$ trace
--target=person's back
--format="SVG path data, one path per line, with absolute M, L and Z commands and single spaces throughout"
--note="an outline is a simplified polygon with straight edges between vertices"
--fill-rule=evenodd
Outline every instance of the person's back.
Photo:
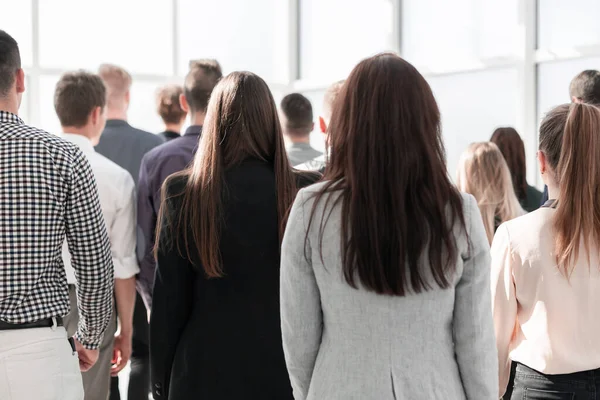
M 538 156 L 542 176 L 549 189 L 550 199 L 541 209 L 502 225 L 498 230 L 492 246 L 492 281 L 493 309 L 499 359 L 501 389 L 506 387 L 511 360 L 517 363 L 512 399 L 520 399 L 526 393 L 540 393 L 549 391 L 572 398 L 593 399 L 600 389 L 600 341 L 597 333 L 600 329 L 597 306 L 600 302 L 600 239 L 598 195 L 600 191 L 600 110 L 594 106 L 583 104 L 565 104 L 550 111 L 541 123 Z
M 137 185 L 142 157 L 150 150 L 164 142 L 160 136 L 132 127 L 127 121 L 127 111 L 129 104 L 131 77 L 126 71 L 119 67 L 111 65 L 104 65 L 100 67 L 99 74 L 107 85 L 108 97 L 107 107 L 108 111 L 106 127 L 95 150 L 129 172 Z
M 282 247 L 281 278 L 281 312 L 283 341 L 286 361 L 296 400 L 401 399 L 496 399 L 497 382 L 489 283 L 489 247 L 477 205 L 470 195 L 460 195 L 447 176 L 439 130 L 439 112 L 430 88 L 422 76 L 407 62 L 392 54 L 383 54 L 362 61 L 351 73 L 340 94 L 331 123 L 331 158 L 323 182 L 300 191 L 291 211 Z
M 194 283 L 193 294 L 181 289 L 177 295 L 190 302 L 185 307 L 190 313 L 174 357 L 170 384 L 173 389 L 169 398 L 188 398 L 192 392 L 198 397 L 262 399 L 291 399 L 291 391 L 281 347 L 281 332 L 279 314 L 279 253 L 278 224 L 275 173 L 267 163 L 256 160 L 246 162 L 226 172 L 224 180 L 228 193 L 222 205 L 223 224 L 226 228 L 221 233 L 219 242 L 225 276 L 220 279 L 208 279 L 202 271 L 189 271 L 188 279 Z M 169 184 L 168 193 L 181 193 L 186 182 L 185 177 Z M 177 260 L 159 257 L 159 262 L 171 267 L 178 267 Z M 160 307 L 164 299 L 155 293 L 154 307 Z M 175 214 L 170 217 L 176 220 L 181 215 Z
M 184 135 L 175 140 L 171 140 L 149 151 L 142 159 L 138 184 L 138 224 L 140 236 L 140 242 L 138 248 L 140 267 L 139 281 L 140 292 L 148 308 L 152 307 L 152 290 L 156 266 L 156 261 L 153 252 L 155 240 L 156 221 L 159 213 L 161 189 L 166 179 L 171 175 L 182 171 L 190 165 L 196 152 L 201 136 L 208 103 L 213 89 L 222 77 L 222 71 L 220 65 L 216 60 L 206 59 L 191 62 L 189 71 L 180 90 L 174 90 L 169 97 L 171 104 L 177 100 L 185 114 L 189 112 L 191 125 L 186 129 Z M 172 96 L 176 93 L 180 93 L 177 99 Z M 171 117 L 166 115 L 165 122 Z
M 289 143 L 287 147 L 287 151 L 291 166 L 299 165 L 318 157 L 323 153 L 315 149 L 310 144 L 310 134 L 314 127 L 312 106 L 309 100 L 304 96 L 298 93 L 293 93 L 284 97 L 281 102 L 281 119 L 283 132 Z
M 141 161 L 144 155 L 151 150 L 164 142 L 162 138 L 154 134 L 132 127 L 126 120 L 108 119 L 106 125 L 106 127 L 97 146 L 96 145 L 95 150 L 128 171 L 132 176 L 137 185 Z
M 96 151 L 129 172 L 137 188 L 141 163 L 145 154 L 164 142 L 161 137 L 132 127 L 127 121 L 127 114 L 130 101 L 131 75 L 121 67 L 109 64 L 102 64 L 98 73 L 106 85 L 107 93 L 107 122 L 99 142 L 95 148 Z M 148 332 L 147 310 L 141 296 L 137 293 L 133 321 L 133 330 L 131 368 L 128 391 L 128 400 L 145 400 L 149 393 L 149 385 L 150 373 L 149 369 Z M 116 383 L 117 377 L 112 377 L 112 387 L 115 392 L 118 387 Z M 138 248 L 142 245 L 138 243 Z
M 155 399 L 219 398 L 228 399 L 284 400 L 293 398 L 282 349 L 279 310 L 279 251 L 286 215 L 299 186 L 313 182 L 294 172 L 287 158 L 275 103 L 265 81 L 250 72 L 235 72 L 222 79 L 212 93 L 207 112 L 207 122 L 198 152 L 190 168 L 167 179 L 157 229 L 158 234 L 156 279 L 154 284 L 151 323 L 152 380 Z
M 0 262 L 0 362 L 3 372 L 0 376 L 0 399 L 51 399 L 80 400 L 84 397 L 80 371 L 88 371 L 98 360 L 98 348 L 112 312 L 113 267 L 109 244 L 91 168 L 83 153 L 74 145 L 46 132 L 26 125 L 17 115 L 25 85 L 25 77 L 16 40 L 0 29 L 0 165 L 0 200 L 3 208 L 0 214 L 1 245 Z M 77 297 L 82 318 L 73 337 L 68 337 L 62 319 L 69 311 L 69 291 L 61 251 L 64 239 L 68 241 L 78 286 Z

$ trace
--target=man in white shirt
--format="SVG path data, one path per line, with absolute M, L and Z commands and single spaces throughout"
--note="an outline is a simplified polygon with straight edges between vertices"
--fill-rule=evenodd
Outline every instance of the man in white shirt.
M 80 71 L 63 75 L 56 86 L 54 101 L 56 111 L 62 127 L 62 138 L 77 145 L 89 160 L 98 189 L 101 206 L 111 245 L 111 250 L 114 267 L 116 308 L 101 345 L 99 359 L 92 369 L 82 374 L 84 386 L 85 400 L 105 400 L 109 397 L 110 375 L 115 375 L 126 366 L 131 354 L 132 320 L 136 294 L 135 277 L 139 270 L 135 251 L 136 247 L 136 208 L 134 180 L 127 171 L 103 156 L 95 152 L 94 145 L 98 143 L 106 122 L 105 108 L 106 104 L 106 89 L 100 77 L 94 74 Z M 75 277 L 71 268 L 71 259 L 65 242 L 63 254 L 70 290 L 72 312 L 65 319 L 67 331 L 76 329 L 78 320 L 75 291 Z M 119 332 L 115 336 L 118 315 Z

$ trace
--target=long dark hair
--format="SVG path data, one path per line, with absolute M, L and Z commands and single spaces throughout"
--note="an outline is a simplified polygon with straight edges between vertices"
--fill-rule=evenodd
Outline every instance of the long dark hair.
M 201 142 L 192 165 L 180 175 L 187 176 L 187 182 L 182 195 L 181 207 L 177 224 L 172 225 L 163 221 L 164 210 L 157 225 L 157 250 L 161 230 L 171 226 L 170 234 L 180 254 L 191 261 L 199 259 L 208 278 L 218 278 L 224 275 L 219 245 L 222 217 L 222 199 L 225 188 L 223 183 L 224 171 L 249 159 L 259 159 L 272 165 L 274 169 L 277 195 L 277 208 L 280 225 L 279 237 L 281 241 L 285 227 L 285 217 L 297 192 L 294 174 L 287 157 L 276 106 L 270 90 L 263 79 L 251 72 L 233 72 L 221 80 L 212 93 L 208 106 Z M 161 207 L 165 207 L 167 182 L 163 187 L 163 199 Z M 190 249 L 197 249 L 197 254 L 190 253 Z
M 518 132 L 513 127 L 502 127 L 495 130 L 490 140 L 491 142 L 496 144 L 500 150 L 510 170 L 515 193 L 520 201 L 524 201 L 527 196 L 526 163 L 525 146 Z
M 403 296 L 412 291 L 416 293 L 433 288 L 427 272 L 423 270 L 423 259 L 429 259 L 429 272 L 439 287 L 445 288 L 450 286 L 450 274 L 454 272 L 457 250 L 453 229 L 457 220 L 464 226 L 463 206 L 460 194 L 452 184 L 446 170 L 445 153 L 440 131 L 440 113 L 429 85 L 415 68 L 397 55 L 385 53 L 363 60 L 352 71 L 334 105 L 332 119 L 329 130 L 331 157 L 324 179 L 327 183 L 316 193 L 310 223 L 314 223 L 318 203 L 327 194 L 335 191 L 341 193 L 334 203 L 342 202 L 342 261 L 345 280 L 353 287 L 357 287 L 356 277 L 365 288 L 380 294 Z M 330 195 L 325 204 L 320 225 L 320 247 L 322 253 L 325 214 Z
M 580 256 L 580 247 L 582 243 L 589 263 L 592 249 L 597 249 L 600 244 L 600 164 L 600 109 L 592 105 L 584 104 L 565 104 L 554 108 L 545 117 L 540 126 L 539 146 L 555 175 L 555 180 L 559 187 L 559 196 L 553 223 L 555 234 L 555 254 L 559 269 L 568 278 L 572 271 L 573 266 Z

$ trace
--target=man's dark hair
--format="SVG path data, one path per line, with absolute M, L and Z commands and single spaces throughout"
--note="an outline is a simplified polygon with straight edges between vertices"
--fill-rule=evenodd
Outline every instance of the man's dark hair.
M 600 105 L 600 71 L 596 70 L 585 70 L 577 75 L 571 82 L 570 87 L 570 96 L 579 100 L 584 103 L 595 105 Z
M 97 107 L 105 108 L 107 100 L 107 93 L 105 85 L 99 75 L 83 71 L 65 73 L 59 81 L 56 86 L 54 98 L 54 104 L 56 112 L 62 126 L 73 127 L 81 127 L 86 125 L 90 113 Z
M 312 106 L 308 98 L 298 93 L 293 93 L 284 97 L 281 102 L 281 110 L 285 118 L 285 130 L 287 134 L 302 136 L 308 135 L 312 131 L 313 123 L 313 113 Z
M 190 70 L 185 79 L 184 88 L 184 94 L 191 112 L 206 112 L 210 96 L 214 88 L 222 77 L 222 70 L 220 65 L 216 60 L 210 59 L 204 59 L 200 60 L 195 60 L 190 62 Z
M 14 83 L 16 73 L 21 67 L 21 59 L 18 44 L 15 39 L 6 32 L 0 29 L 0 96 L 6 96 Z

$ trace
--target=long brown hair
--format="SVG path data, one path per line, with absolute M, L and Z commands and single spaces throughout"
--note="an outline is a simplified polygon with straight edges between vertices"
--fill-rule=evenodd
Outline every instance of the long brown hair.
M 486 232 L 490 245 L 494 235 L 497 222 L 502 223 L 520 216 L 525 213 L 520 205 L 513 188 L 510 172 L 503 155 L 495 144 L 490 142 L 472 143 L 463 153 L 459 162 L 457 177 L 457 185 L 458 189 L 475 197 L 482 216 Z
M 333 204 L 342 203 L 342 229 L 341 234 L 343 273 L 349 285 L 357 288 L 357 278 L 365 288 L 380 294 L 403 296 L 412 291 L 417 293 L 432 288 L 428 272 L 441 288 L 450 286 L 449 274 L 454 272 L 457 250 L 453 230 L 457 218 L 464 227 L 463 207 L 460 195 L 449 179 L 445 163 L 445 153 L 440 131 L 440 113 L 429 85 L 415 68 L 397 55 L 385 53 L 364 60 L 356 66 L 345 83 L 334 106 L 330 130 L 331 159 L 324 177 L 325 183 L 315 196 L 310 223 L 315 221 L 318 202 L 327 194 L 335 191 L 340 194 Z M 328 196 L 320 221 L 320 248 L 322 253 L 327 204 L 332 197 Z M 423 259 L 429 259 L 429 271 L 424 271 Z
M 502 127 L 495 130 L 490 140 L 493 143 L 497 145 L 505 160 L 509 168 L 515 193 L 520 201 L 526 200 L 527 196 L 527 179 L 526 160 L 525 147 L 522 139 L 517 131 L 511 127 Z
M 574 264 L 580 255 L 580 247 L 582 242 L 589 262 L 591 248 L 600 246 L 600 109 L 594 106 L 585 104 L 565 104 L 552 109 L 544 119 L 540 127 L 539 146 L 554 171 L 559 189 L 559 196 L 554 217 L 555 241 L 555 250 L 558 266 L 566 277 L 570 276 Z
M 274 168 L 277 196 L 277 208 L 280 225 L 279 237 L 281 241 L 285 227 L 285 217 L 297 191 L 294 173 L 287 158 L 276 106 L 270 90 L 263 79 L 251 72 L 233 72 L 221 80 L 214 90 L 208 103 L 207 114 L 200 145 L 192 165 L 180 175 L 188 176 L 178 215 L 178 223 L 171 227 L 170 233 L 180 254 L 191 261 L 199 259 L 208 278 L 216 278 L 224 276 L 219 244 L 222 221 L 222 203 L 224 190 L 224 172 L 248 159 L 257 159 L 271 164 Z M 161 219 L 165 212 L 161 211 L 157 231 L 157 249 L 161 230 L 172 226 Z M 161 208 L 165 206 L 167 181 L 163 186 L 163 199 Z M 196 254 L 189 252 L 192 248 L 197 250 Z

